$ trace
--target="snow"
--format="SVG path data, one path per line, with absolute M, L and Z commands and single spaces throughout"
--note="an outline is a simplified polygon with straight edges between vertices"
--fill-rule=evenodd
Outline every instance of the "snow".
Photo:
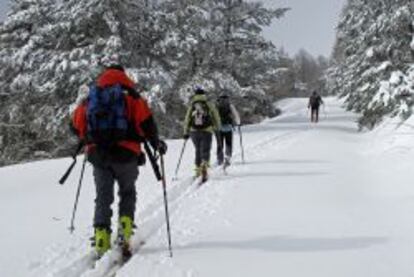
M 393 72 L 389 81 L 392 85 L 396 85 L 400 84 L 402 80 L 404 77 L 403 73 L 399 71 L 394 71 L 396 72 Z
M 414 35 L 413 37 L 410 44 L 410 48 L 414 51 Z
M 368 58 L 372 58 L 374 55 L 375 54 L 374 49 L 375 48 L 371 47 L 367 49 L 369 50 L 366 51 L 366 55 Z
M 392 63 L 390 61 L 386 61 L 382 63 L 381 64 L 377 69 L 376 72 L 380 72 L 385 70 L 392 66 Z
M 273 276 L 294 277 L 301 276 L 334 277 L 399 276 L 413 276 L 414 228 L 414 191 L 412 184 L 414 174 L 412 170 L 414 142 L 411 137 L 414 124 L 411 119 L 398 128 L 396 119 L 387 120 L 376 132 L 359 133 L 355 123 L 357 116 L 343 110 L 341 102 L 334 98 L 328 98 L 321 112 L 321 122 L 317 125 L 308 123 L 307 99 L 288 99 L 276 104 L 284 111 L 282 116 L 243 128 L 246 164 L 241 163 L 237 135 L 234 163 L 226 175 L 219 169 L 214 169 L 210 181 L 199 189 L 191 183 L 193 148 L 188 144 L 177 181 L 171 181 L 183 140 L 169 141 L 169 152 L 166 158 L 174 258 L 168 257 L 161 186 L 155 181 L 149 166 L 142 168 L 137 186 L 138 194 L 137 234 L 133 242 L 136 248 L 141 237 L 146 239 L 146 244 L 125 266 L 118 270 L 116 276 L 218 276 Z M 0 209 L 3 223 L 0 233 L 2 249 L 0 253 L 0 276 L 101 276 L 114 258 L 115 253 L 111 252 L 100 261 L 94 270 L 85 271 L 90 258 L 88 240 L 91 233 L 94 191 L 91 166 L 87 166 L 75 224 L 75 233 L 70 235 L 68 229 L 80 168 L 78 164 L 65 186 L 57 186 L 57 181 L 70 163 L 71 159 L 59 159 L 1 168 Z

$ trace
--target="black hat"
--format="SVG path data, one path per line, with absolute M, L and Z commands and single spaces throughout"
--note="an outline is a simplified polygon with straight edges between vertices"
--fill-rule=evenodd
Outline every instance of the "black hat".
M 194 91 L 196 95 L 200 95 L 205 94 L 205 90 L 200 86 L 196 86 L 194 89 Z

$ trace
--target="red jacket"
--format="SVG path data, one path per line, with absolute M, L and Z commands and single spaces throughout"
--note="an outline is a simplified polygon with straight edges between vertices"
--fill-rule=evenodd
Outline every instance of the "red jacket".
M 151 111 L 145 99 L 137 95 L 137 96 L 126 95 L 127 114 L 128 122 L 133 123 L 134 131 L 140 136 L 149 139 L 158 138 L 157 129 L 154 122 Z M 103 88 L 109 86 L 119 84 L 127 90 L 133 90 L 135 84 L 123 71 L 114 69 L 108 69 L 100 75 L 97 81 L 97 86 Z M 87 131 L 87 101 L 85 101 L 76 108 L 72 117 L 72 126 L 76 133 L 80 139 L 85 139 Z M 137 155 L 141 153 L 141 146 L 137 141 L 129 140 L 125 140 L 118 143 L 119 146 L 131 151 Z M 87 144 L 87 152 L 91 152 L 96 146 L 92 144 Z

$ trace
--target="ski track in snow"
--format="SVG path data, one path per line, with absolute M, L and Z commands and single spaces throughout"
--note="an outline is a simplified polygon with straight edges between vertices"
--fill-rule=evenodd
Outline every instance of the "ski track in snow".
M 134 256 L 121 267 L 113 264 L 119 257 L 117 251 L 110 251 L 92 268 L 94 258 L 87 238 L 92 234 L 90 225 L 93 206 L 93 180 L 88 168 L 76 223 L 78 228 L 72 236 L 63 233 L 72 204 L 74 186 L 54 188 L 53 195 L 58 198 L 44 206 L 63 204 L 53 212 L 46 208 L 41 211 L 40 217 L 52 217 L 52 222 L 41 231 L 61 237 L 61 242 L 40 241 L 44 248 L 42 252 L 34 246 L 23 257 L 25 266 L 11 268 L 0 276 L 11 276 L 10 272 L 19 272 L 12 276 L 89 277 L 118 276 L 191 277 L 206 276 L 333 276 L 337 277 L 360 276 L 414 276 L 410 252 L 414 251 L 414 241 L 410 239 L 414 226 L 407 210 L 414 212 L 414 192 L 408 179 L 414 177 L 410 165 L 412 161 L 407 154 L 414 146 L 404 134 L 411 131 L 409 124 L 396 134 L 391 128 L 392 121 L 373 133 L 362 134 L 357 132 L 354 115 L 343 111 L 338 100 L 330 98 L 320 114 L 321 124 L 309 124 L 305 99 L 288 99 L 278 103 L 285 112 L 280 117 L 242 128 L 246 163 L 242 164 L 238 136 L 234 137 L 235 153 L 232 164 L 225 173 L 220 167 L 213 168 L 208 182 L 199 187 L 190 175 L 193 161 L 193 149 L 189 142 L 184 157 L 181 172 L 186 172 L 176 181 L 167 183 L 174 258 L 168 256 L 164 209 L 161 185 L 155 182 L 148 164 L 141 172 L 137 185 L 138 192 L 137 229 L 133 239 Z M 34 175 L 40 171 L 46 174 L 33 176 L 37 179 L 57 180 L 58 173 L 51 174 L 49 170 L 63 172 L 70 159 L 61 159 L 1 169 L 0 174 L 10 175 L 11 182 L 2 189 L 2 193 L 13 192 L 12 184 L 31 183 L 17 175 L 20 170 L 29 170 L 33 166 Z M 167 173 L 174 172 L 182 141 L 170 141 L 166 159 Z M 42 200 L 41 192 L 51 191 L 47 186 L 33 196 Z M 76 172 L 71 180 L 76 183 Z M 29 253 L 38 253 L 36 258 Z M 65 193 L 71 196 L 62 197 Z
M 80 238 L 75 246 L 72 246 L 63 252 L 58 251 L 53 255 L 54 257 L 49 256 L 49 260 L 42 264 L 37 266 L 36 275 L 41 276 L 65 277 L 78 276 L 87 277 L 110 276 L 114 273 L 112 269 L 119 258 L 118 254 L 111 251 L 100 260 L 96 264 L 93 269 L 94 259 L 94 255 L 90 250 L 86 250 L 81 244 L 85 244 L 85 238 Z M 143 227 L 139 228 L 139 238 L 135 238 L 133 242 L 133 249 L 142 248 L 146 246 L 140 246 L 140 242 L 148 240 L 153 235 L 163 227 L 164 227 L 164 216 L 163 199 L 160 197 L 145 207 L 145 210 L 141 213 L 142 223 Z M 175 210 L 179 208 L 179 201 L 195 192 L 194 191 L 197 187 L 197 182 L 190 177 L 183 181 L 178 182 L 175 186 L 168 190 L 168 196 L 170 208 L 170 212 L 173 216 Z M 273 145 L 283 140 L 287 140 L 299 131 L 293 131 L 285 133 L 269 136 L 254 144 L 244 146 L 245 155 L 257 155 L 259 149 L 269 145 Z M 219 178 L 222 174 L 221 168 L 212 169 L 210 181 L 201 186 L 207 186 L 214 185 L 214 179 Z M 78 251 L 79 247 L 88 253 L 78 256 L 69 263 L 64 264 L 68 258 Z M 242 153 L 236 152 L 233 158 L 238 158 Z M 212 207 L 211 203 L 206 203 L 206 207 Z M 59 246 L 55 246 L 52 252 L 57 250 Z M 236 165 L 241 165 L 241 163 L 236 163 Z M 212 214 L 212 210 L 207 212 Z M 237 139 L 234 144 L 237 144 Z M 196 218 L 194 222 L 198 221 Z

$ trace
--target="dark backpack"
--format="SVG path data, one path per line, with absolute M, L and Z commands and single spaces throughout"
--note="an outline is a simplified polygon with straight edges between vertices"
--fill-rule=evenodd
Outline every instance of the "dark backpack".
M 87 137 L 88 141 L 97 145 L 102 148 L 109 148 L 118 142 L 126 139 L 128 135 L 128 123 L 126 107 L 126 101 L 124 91 L 120 85 L 116 85 L 104 88 L 100 88 L 94 85 L 92 85 L 89 92 L 87 108 Z
M 192 103 L 191 112 L 190 124 L 194 129 L 199 130 L 207 128 L 211 126 L 212 126 L 212 119 L 209 106 L 208 105 L 206 101 L 196 101 Z
M 232 125 L 234 124 L 233 119 L 231 107 L 231 103 L 230 103 L 229 99 L 223 98 L 219 98 L 219 99 L 217 102 L 217 107 L 221 120 L 222 125 Z

